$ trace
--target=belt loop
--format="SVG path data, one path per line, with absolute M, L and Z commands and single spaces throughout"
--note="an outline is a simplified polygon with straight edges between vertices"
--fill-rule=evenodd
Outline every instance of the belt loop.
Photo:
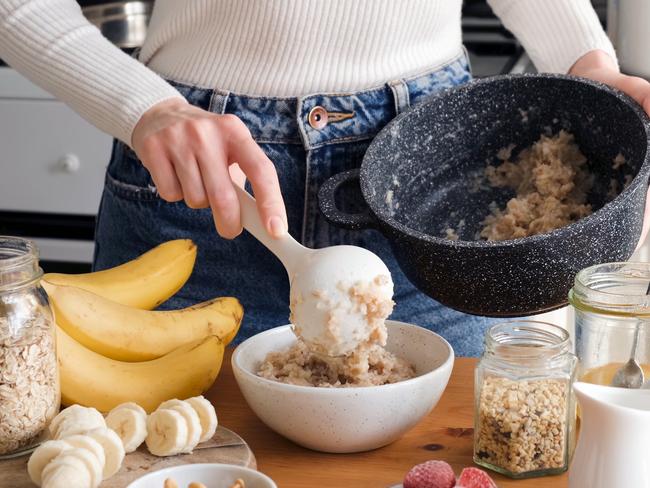
M 224 114 L 229 97 L 230 93 L 229 91 L 214 90 L 210 99 L 208 111 L 212 113 L 219 114 Z
M 388 83 L 388 85 L 391 90 L 393 94 L 396 114 L 399 114 L 405 110 L 410 106 L 409 92 L 407 83 L 403 80 L 396 80 Z

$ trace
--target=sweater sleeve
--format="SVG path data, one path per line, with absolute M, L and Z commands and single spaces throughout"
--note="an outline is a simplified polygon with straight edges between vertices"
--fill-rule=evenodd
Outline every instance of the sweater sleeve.
M 612 44 L 605 33 L 589 0 L 487 0 L 495 14 L 500 17 L 503 23 L 521 42 L 539 71 L 550 72 L 567 73 L 576 61 L 586 53 L 597 49 L 605 51 L 617 62 L 616 55 Z
M 116 47 L 101 35 L 99 30 L 85 19 L 79 6 L 74 0 L 0 0 L 0 57 L 19 72 L 69 105 L 82 116 L 100 129 L 130 144 L 133 129 L 143 113 L 158 102 L 172 98 L 183 98 L 176 90 L 158 75 Z

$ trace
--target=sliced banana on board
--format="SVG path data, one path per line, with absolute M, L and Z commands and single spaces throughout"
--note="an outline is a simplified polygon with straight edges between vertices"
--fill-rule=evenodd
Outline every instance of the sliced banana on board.
M 202 396 L 190 398 L 184 401 L 187 403 L 197 412 L 201 425 L 202 432 L 199 441 L 201 443 L 211 439 L 214 435 L 218 426 L 218 418 L 214 407 L 211 402 Z
M 28 474 L 32 482 L 38 486 L 41 486 L 42 480 L 42 473 L 45 467 L 62 452 L 72 449 L 71 445 L 65 441 L 57 440 L 49 440 L 40 445 L 32 454 L 29 459 L 27 465 Z
M 103 447 L 105 456 L 105 463 L 103 471 L 103 479 L 107 479 L 119 471 L 125 456 L 125 451 L 121 440 L 117 433 L 107 427 L 103 427 L 88 432 L 87 435 L 91 437 L 99 443 Z
M 141 406 L 134 402 L 125 402 L 115 407 L 112 411 L 120 409 L 130 409 L 140 413 L 146 418 L 147 414 L 145 410 Z
M 80 448 L 85 449 L 93 454 L 101 467 L 100 473 L 103 473 L 106 460 L 104 449 L 100 443 L 96 440 L 88 435 L 82 434 L 70 436 L 65 438 L 64 442 L 75 448 Z
M 68 453 L 75 449 L 71 449 L 63 452 L 53 460 L 46 465 L 42 473 L 42 488 L 84 488 L 92 486 L 92 476 L 84 461 L 75 455 L 69 455 Z
M 90 424 L 95 425 L 95 428 L 104 425 L 103 417 L 100 412 L 93 408 L 84 407 L 80 405 L 75 404 L 63 410 L 53 418 L 49 425 L 50 435 L 52 439 L 58 439 L 63 428 L 67 426 L 68 428 L 72 425 L 76 423 Z M 75 435 L 72 433 L 68 435 Z
M 168 409 L 159 409 L 150 414 L 147 420 L 147 428 L 148 434 L 145 440 L 147 447 L 151 453 L 157 456 L 169 456 L 181 453 L 185 448 L 187 444 L 188 434 L 188 426 L 184 416 L 176 410 Z
M 99 486 L 102 480 L 103 468 L 104 466 L 100 464 L 96 456 L 90 451 L 84 448 L 74 448 L 68 451 L 65 451 L 62 455 L 75 457 L 79 459 L 83 462 L 91 476 L 91 482 L 88 488 L 95 488 Z M 51 462 L 56 462 L 57 457 Z M 70 486 L 76 486 L 75 484 Z
M 147 435 L 147 425 L 146 421 L 147 417 L 144 410 L 139 411 L 131 407 L 119 406 L 109 412 L 106 418 L 106 425 L 118 434 L 123 444 L 124 449 L 126 453 L 134 452 L 144 441 Z
M 56 422 L 57 418 L 53 420 L 50 426 L 54 439 L 63 439 L 66 437 L 79 434 L 84 434 L 89 431 L 98 428 L 107 427 L 103 416 L 97 409 L 74 405 L 64 410 L 58 415 L 63 417 Z
M 198 414 L 190 405 L 184 401 L 176 399 L 172 399 L 164 402 L 158 407 L 158 410 L 168 409 L 175 410 L 183 416 L 187 424 L 187 439 L 184 447 L 181 453 L 191 453 L 198 443 L 202 433 L 201 423 Z

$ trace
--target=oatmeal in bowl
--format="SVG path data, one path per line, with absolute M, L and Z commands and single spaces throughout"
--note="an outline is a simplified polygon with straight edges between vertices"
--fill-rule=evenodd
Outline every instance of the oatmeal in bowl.
M 446 387 L 454 363 L 454 354 L 451 347 L 443 338 L 431 331 L 411 324 L 386 320 L 387 338 L 385 346 L 370 347 L 367 357 L 316 357 L 300 344 L 290 325 L 283 326 L 262 332 L 240 344 L 233 354 L 232 365 L 236 380 L 249 406 L 266 425 L 280 434 L 305 447 L 326 452 L 358 452 L 377 448 L 393 442 L 413 427 L 434 408 Z M 282 367 L 288 363 L 295 366 Z

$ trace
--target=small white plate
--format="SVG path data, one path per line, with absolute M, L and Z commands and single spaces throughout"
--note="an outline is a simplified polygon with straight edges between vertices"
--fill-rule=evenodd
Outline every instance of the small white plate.
M 152 472 L 132 482 L 126 488 L 163 488 L 164 481 L 168 478 L 173 478 L 180 488 L 185 488 L 192 482 L 201 482 L 208 488 L 230 488 L 239 477 L 245 482 L 246 488 L 278 488 L 272 479 L 260 472 L 247 468 L 234 465 L 210 463 L 202 464 L 190 464 L 172 467 Z

